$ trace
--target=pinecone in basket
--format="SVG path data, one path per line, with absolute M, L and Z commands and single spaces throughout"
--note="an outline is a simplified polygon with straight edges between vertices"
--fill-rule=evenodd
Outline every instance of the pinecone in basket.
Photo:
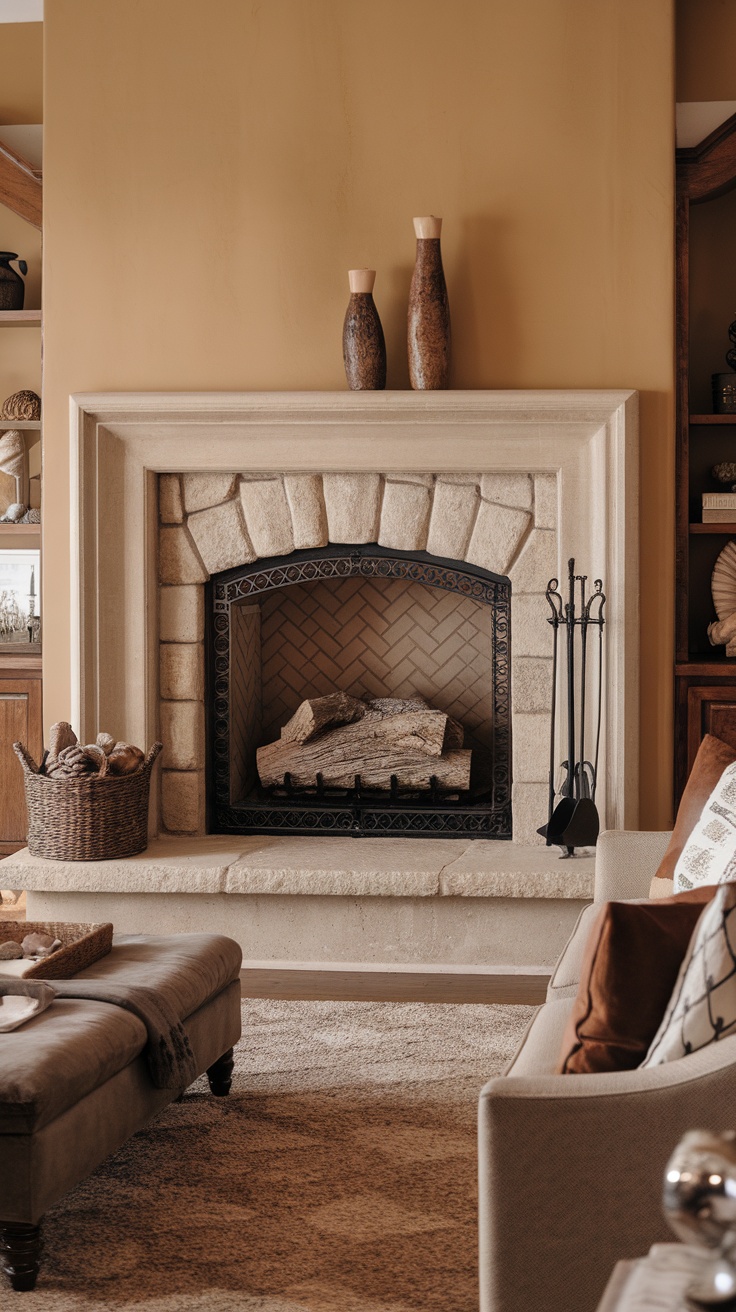
M 103 775 L 107 773 L 108 761 L 104 751 L 95 744 L 82 745 L 77 744 L 63 749 L 55 760 L 47 760 L 46 771 L 49 776 L 58 779 L 75 779 L 88 777 L 92 775 Z

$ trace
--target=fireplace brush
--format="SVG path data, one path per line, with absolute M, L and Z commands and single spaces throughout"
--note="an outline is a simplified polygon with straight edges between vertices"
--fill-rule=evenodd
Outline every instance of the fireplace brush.
M 596 845 L 600 824 L 595 801 L 598 772 L 602 714 L 603 639 L 605 597 L 600 579 L 595 580 L 592 593 L 586 597 L 587 576 L 575 574 L 575 561 L 571 558 L 568 562 L 568 600 L 565 604 L 559 591 L 559 582 L 555 577 L 549 581 L 545 594 L 552 613 L 547 622 L 553 627 L 553 672 L 550 747 L 548 822 L 537 831 L 545 838 L 548 846 L 557 845 L 563 848 L 563 857 L 573 856 L 575 848 Z M 567 723 L 567 758 L 561 765 L 561 785 L 556 789 L 557 677 L 561 628 L 565 630 Z M 588 633 L 591 628 L 598 630 L 595 722 L 595 744 L 592 762 L 586 755 L 586 699 L 588 675 Z M 576 679 L 576 646 L 579 646 L 579 674 Z M 576 601 L 576 585 L 579 585 L 579 610 Z M 557 792 L 561 799 L 554 804 Z

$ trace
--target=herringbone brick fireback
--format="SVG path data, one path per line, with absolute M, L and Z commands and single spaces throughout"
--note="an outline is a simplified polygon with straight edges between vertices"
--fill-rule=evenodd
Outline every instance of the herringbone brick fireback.
M 357 696 L 419 696 L 459 720 L 465 728 L 467 746 L 491 747 L 492 702 L 492 610 L 472 600 L 418 583 L 396 580 L 350 578 L 293 585 L 266 596 L 261 613 L 262 742 L 272 741 L 303 699 L 323 695 L 338 688 Z

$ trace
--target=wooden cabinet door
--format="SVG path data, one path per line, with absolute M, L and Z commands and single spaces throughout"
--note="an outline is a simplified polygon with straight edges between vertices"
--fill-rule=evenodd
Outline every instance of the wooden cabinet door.
M 692 766 L 700 743 L 705 734 L 710 733 L 725 741 L 736 750 L 736 690 L 727 686 L 701 686 L 688 688 L 688 773 Z
M 6 855 L 25 845 L 27 829 L 27 820 L 22 769 L 13 749 L 13 743 L 18 740 L 26 746 L 38 762 L 42 754 L 41 679 L 9 679 L 0 677 L 0 855 Z

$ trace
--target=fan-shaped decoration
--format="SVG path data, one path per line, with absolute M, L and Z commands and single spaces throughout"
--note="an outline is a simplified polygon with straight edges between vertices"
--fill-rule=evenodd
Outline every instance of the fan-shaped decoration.
M 714 606 L 719 620 L 725 620 L 736 612 L 736 542 L 730 540 L 720 554 L 712 572 L 711 587 Z
M 41 398 L 34 392 L 30 390 L 21 390 L 8 397 L 3 403 L 0 413 L 0 419 L 7 420 L 16 420 L 32 421 L 40 419 L 41 409 Z

